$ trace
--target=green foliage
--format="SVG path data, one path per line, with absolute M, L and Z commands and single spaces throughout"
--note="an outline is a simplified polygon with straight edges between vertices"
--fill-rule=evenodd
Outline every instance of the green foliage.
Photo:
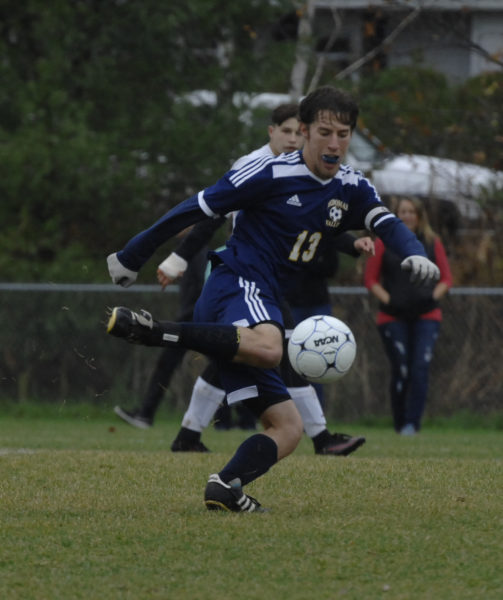
M 449 83 L 446 77 L 439 72 L 419 67 L 408 66 L 382 70 L 361 80 L 353 89 L 360 102 L 362 122 L 368 128 L 390 148 L 395 151 L 447 157 L 503 170 L 503 140 L 501 136 L 503 117 L 503 73 L 484 75 L 456 85 Z
M 484 74 L 467 81 L 465 85 L 459 87 L 457 95 L 458 111 L 460 122 L 454 131 L 452 150 L 455 151 L 455 147 L 472 146 L 468 151 L 468 156 L 472 156 L 472 161 L 483 163 L 493 168 L 503 170 L 503 72 L 497 73 Z
M 384 133 L 383 142 L 388 143 L 389 138 L 393 135 L 393 145 L 389 145 L 402 151 L 426 154 L 434 154 L 445 137 L 444 129 L 449 103 L 449 90 L 446 79 L 441 74 L 423 69 L 413 69 L 409 67 L 402 67 L 382 71 L 361 81 L 358 91 L 364 123 L 380 138 Z M 447 107 L 442 110 L 438 107 Z
M 80 2 L 29 0 L 23 3 L 4 2 L 1 8 L 0 44 L 2 85 L 0 89 L 0 160 L 3 168 L 0 216 L 5 228 L 0 245 L 0 271 L 4 280 L 94 280 L 104 278 L 103 257 L 175 204 L 223 174 L 239 140 L 246 138 L 247 128 L 239 122 L 231 101 L 234 91 L 270 90 L 277 82 L 278 54 L 271 45 L 270 27 L 289 3 L 257 0 L 243 4 L 203 0 Z M 176 103 L 182 93 L 202 88 L 217 91 L 217 106 L 198 109 Z
M 50 5 L 40 0 L 5 0 L 0 7 L 0 162 L 2 166 L 0 218 L 4 225 L 0 243 L 0 276 L 1 280 L 107 281 L 103 258 L 184 198 L 216 180 L 236 158 L 264 142 L 265 115 L 256 112 L 249 123 L 231 100 L 235 92 L 287 92 L 294 57 L 294 40 L 274 40 L 274 26 L 293 6 L 286 0 L 255 0 L 245 3 L 230 3 L 219 0 L 185 0 L 128 2 L 113 0 L 107 2 L 54 0 Z M 390 148 L 400 151 L 446 156 L 503 169 L 502 119 L 503 75 L 484 75 L 456 87 L 435 71 L 403 66 L 366 76 L 356 86 L 344 81 L 341 85 L 353 88 L 360 99 L 363 123 Z M 199 89 L 214 90 L 216 104 L 197 107 L 180 100 L 184 93 Z

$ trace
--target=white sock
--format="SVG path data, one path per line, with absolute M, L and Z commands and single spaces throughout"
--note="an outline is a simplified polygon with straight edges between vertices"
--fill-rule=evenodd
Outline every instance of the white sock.
M 205 381 L 202 377 L 198 377 L 194 385 L 189 405 L 184 415 L 182 422 L 182 427 L 198 432 L 202 432 L 202 430 L 208 426 L 214 414 L 225 397 L 225 391 L 214 386 Z
M 315 390 L 311 385 L 303 387 L 288 388 L 291 397 L 300 413 L 304 426 L 304 430 L 311 439 L 326 429 L 326 420 L 322 408 Z

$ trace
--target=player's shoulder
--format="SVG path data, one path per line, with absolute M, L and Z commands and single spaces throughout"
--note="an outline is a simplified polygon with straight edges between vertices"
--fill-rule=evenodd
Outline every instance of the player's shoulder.
M 287 167 L 302 163 L 299 151 L 286 154 L 281 154 L 275 157 L 272 153 L 268 155 L 258 156 L 254 159 L 244 164 L 237 170 L 231 170 L 229 178 L 232 184 L 237 187 L 250 180 L 263 181 L 272 180 L 278 177 L 276 169 L 283 166 Z
M 260 147 L 249 153 L 240 157 L 232 164 L 231 169 L 233 171 L 241 169 L 244 166 L 259 159 L 275 157 L 271 149 L 269 144 L 265 144 L 264 146 Z
M 356 169 L 349 165 L 345 164 L 341 164 L 336 176 L 336 179 L 340 181 L 344 185 L 354 185 L 358 186 L 363 183 L 369 184 L 369 181 L 361 171 Z

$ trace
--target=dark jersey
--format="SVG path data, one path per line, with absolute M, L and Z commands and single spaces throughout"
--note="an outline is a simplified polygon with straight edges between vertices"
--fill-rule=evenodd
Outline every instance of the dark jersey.
M 138 270 L 159 245 L 183 228 L 207 216 L 216 218 L 239 209 L 232 235 L 217 257 L 235 272 L 252 281 L 265 281 L 279 296 L 279 290 L 288 288 L 289 279 L 297 271 L 310 265 L 320 248 L 322 242 L 345 231 L 367 229 L 373 231 L 396 253 L 403 258 L 414 254 L 425 256 L 424 248 L 410 230 L 383 205 L 375 189 L 366 178 L 348 166 L 342 165 L 334 178 L 322 180 L 311 173 L 304 162 L 301 150 L 276 157 L 262 157 L 237 170 L 231 170 L 216 183 L 180 204 L 147 230 L 134 237 L 117 256 L 127 269 Z

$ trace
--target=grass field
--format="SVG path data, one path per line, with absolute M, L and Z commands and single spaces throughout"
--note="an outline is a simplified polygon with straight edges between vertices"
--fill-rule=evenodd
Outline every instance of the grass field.
M 107 415 L 66 414 L 63 409 L 57 414 L 0 417 L 0 596 L 1 600 L 143 599 L 212 600 L 242 599 L 307 600 L 357 599 L 500 600 L 503 596 L 503 472 L 503 432 L 494 430 L 428 428 L 416 438 L 402 438 L 384 428 L 343 427 L 350 433 L 366 433 L 367 443 L 350 458 L 315 457 L 310 440 L 304 439 L 295 453 L 246 489 L 272 511 L 266 514 L 224 514 L 207 512 L 201 499 L 208 474 L 219 470 L 246 433 L 238 430 L 226 432 L 207 431 L 204 440 L 212 450 L 211 454 L 172 454 L 168 447 L 178 428 L 179 420 L 160 420 L 151 431 L 138 431 Z

